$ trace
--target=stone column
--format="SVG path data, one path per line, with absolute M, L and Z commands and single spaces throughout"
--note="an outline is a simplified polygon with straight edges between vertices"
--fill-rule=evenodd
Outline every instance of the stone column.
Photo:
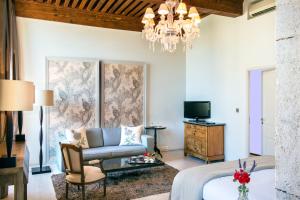
M 287 200 L 300 199 L 300 0 L 277 0 L 276 23 L 277 32 L 276 37 L 277 59 L 277 73 L 278 77 L 277 88 L 276 131 L 275 143 L 276 159 L 276 191 L 277 199 L 282 200 Z

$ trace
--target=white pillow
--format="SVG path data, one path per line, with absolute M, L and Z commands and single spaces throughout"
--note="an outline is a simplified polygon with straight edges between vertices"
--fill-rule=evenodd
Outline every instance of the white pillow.
M 121 125 L 121 140 L 119 145 L 122 146 L 138 145 L 142 145 L 141 138 L 142 133 L 143 129 L 143 125 L 142 125 L 135 127 L 129 127 Z
M 86 134 L 86 129 L 83 127 L 82 127 L 78 129 L 70 129 L 72 130 L 67 129 L 65 132 L 66 137 L 69 143 L 73 144 L 77 146 L 80 146 L 85 149 L 88 148 L 89 148 L 89 146 Z

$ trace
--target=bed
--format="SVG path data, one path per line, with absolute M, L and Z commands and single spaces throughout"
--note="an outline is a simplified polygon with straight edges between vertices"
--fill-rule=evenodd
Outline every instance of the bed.
M 215 163 L 213 164 L 190 168 L 179 172 L 174 179 L 170 196 L 171 200 L 202 200 L 200 199 L 209 200 L 228 200 L 237 199 L 238 194 L 237 189 L 237 183 L 233 183 L 232 179 L 232 175 L 238 167 L 238 161 L 231 161 L 229 162 Z M 255 159 L 258 166 L 251 176 L 252 176 L 252 180 L 249 186 L 250 191 L 249 195 L 249 199 L 254 200 L 262 200 L 275 199 L 275 174 L 274 170 L 275 166 L 275 161 L 273 156 L 261 156 L 257 157 L 253 157 L 245 159 L 248 163 L 249 167 Z

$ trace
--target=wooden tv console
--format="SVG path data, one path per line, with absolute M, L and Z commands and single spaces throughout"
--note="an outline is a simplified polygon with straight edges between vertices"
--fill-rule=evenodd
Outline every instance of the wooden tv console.
M 224 160 L 224 128 L 225 124 L 214 123 L 212 124 L 200 123 L 184 121 L 184 152 L 185 156 L 190 155 L 205 160 L 207 164 L 211 161 Z

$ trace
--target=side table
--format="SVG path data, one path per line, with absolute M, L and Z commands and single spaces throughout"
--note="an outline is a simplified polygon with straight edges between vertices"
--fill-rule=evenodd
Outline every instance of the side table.
M 28 181 L 29 165 L 29 152 L 25 142 L 15 142 L 13 145 L 13 155 L 16 155 L 17 159 L 17 162 L 16 167 L 10 168 L 1 168 L 0 171 L 0 199 L 5 198 L 7 195 L 7 191 L 8 185 L 14 185 L 14 199 L 17 200 L 26 200 L 27 198 L 27 185 Z
M 149 126 L 144 128 L 147 130 L 153 130 L 154 132 L 154 151 L 158 153 L 161 157 L 163 157 L 161 153 L 159 148 L 157 146 L 157 130 L 162 130 L 167 128 L 163 126 Z

